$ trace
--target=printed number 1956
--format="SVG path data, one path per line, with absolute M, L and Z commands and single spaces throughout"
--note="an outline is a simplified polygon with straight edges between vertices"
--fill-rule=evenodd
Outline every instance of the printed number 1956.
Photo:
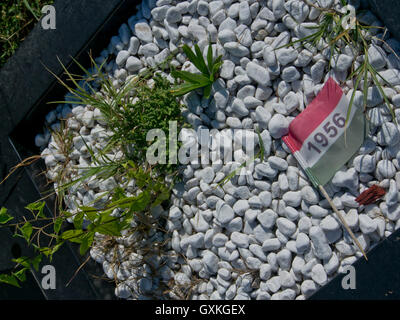
M 329 142 L 328 138 L 335 138 L 338 134 L 338 129 L 336 128 L 343 128 L 345 125 L 345 118 L 340 115 L 340 113 L 336 113 L 333 117 L 333 125 L 329 120 L 323 127 L 323 131 L 324 129 L 325 133 L 319 132 L 315 133 L 313 138 L 316 143 L 317 144 L 322 147 L 324 147 L 328 146 Z M 308 142 L 308 150 L 314 150 L 319 153 L 321 153 L 321 151 L 312 141 Z

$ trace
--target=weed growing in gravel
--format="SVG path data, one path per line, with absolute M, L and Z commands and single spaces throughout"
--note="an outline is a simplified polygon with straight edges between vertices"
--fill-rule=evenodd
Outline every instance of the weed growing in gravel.
M 185 71 L 172 70 L 171 75 L 177 79 L 181 79 L 185 81 L 184 83 L 176 87 L 172 91 L 172 93 L 177 96 L 183 95 L 189 92 L 200 88 L 204 88 L 204 97 L 209 98 L 211 93 L 212 85 L 219 76 L 219 70 L 222 65 L 222 55 L 214 59 L 211 42 L 208 47 L 207 56 L 207 64 L 205 61 L 202 52 L 197 44 L 194 45 L 195 50 L 193 52 L 188 45 L 184 44 L 182 47 L 183 51 L 196 68 L 202 73 L 200 74 L 195 74 Z
M 321 10 L 321 14 L 317 26 L 307 28 L 314 31 L 314 32 L 300 39 L 291 42 L 284 46 L 277 48 L 278 49 L 285 47 L 294 45 L 298 43 L 304 46 L 319 47 L 322 43 L 330 52 L 329 68 L 331 68 L 335 58 L 340 54 L 345 46 L 349 46 L 355 57 L 360 57 L 353 63 L 351 72 L 347 79 L 354 81 L 354 88 L 358 89 L 362 81 L 363 100 L 364 112 L 366 109 L 368 90 L 371 81 L 377 87 L 385 102 L 390 112 L 394 122 L 397 122 L 393 109 L 389 100 L 382 87 L 382 83 L 392 87 L 392 85 L 374 68 L 369 59 L 368 50 L 372 39 L 383 42 L 384 40 L 371 34 L 370 29 L 383 29 L 382 27 L 376 26 L 369 26 L 362 24 L 358 18 L 354 17 L 352 26 L 348 27 L 345 23 L 347 18 L 347 14 L 339 12 L 333 9 L 326 9 L 319 7 L 309 1 L 303 0 L 309 5 Z M 353 90 L 347 113 L 346 124 L 348 123 L 355 97 L 356 90 Z M 344 8 L 347 4 L 347 0 L 340 0 Z
M 145 162 L 146 138 L 147 131 L 154 128 L 167 129 L 169 121 L 175 121 L 182 126 L 180 102 L 170 94 L 170 83 L 159 75 L 154 74 L 156 70 L 163 70 L 167 67 L 168 59 L 162 64 L 128 80 L 121 88 L 116 89 L 109 78 L 102 71 L 102 66 L 97 66 L 92 59 L 96 73 L 94 76 L 78 64 L 86 76 L 80 79 L 73 75 L 63 66 L 71 87 L 59 77 L 54 75 L 74 97 L 71 101 L 61 101 L 61 103 L 87 105 L 100 109 L 108 126 L 114 134 L 105 148 L 96 153 L 85 143 L 94 166 L 73 168 L 77 174 L 72 178 L 71 169 L 68 165 L 68 157 L 70 150 L 68 135 L 68 128 L 64 127 L 52 137 L 63 140 L 61 151 L 66 158 L 65 164 L 55 179 L 55 192 L 58 197 L 58 207 L 54 217 L 48 217 L 44 214 L 45 202 L 40 200 L 28 206 L 32 217 L 24 217 L 23 221 L 17 221 L 3 208 L 0 213 L 0 226 L 15 228 L 15 236 L 24 238 L 29 246 L 34 247 L 36 255 L 32 258 L 24 257 L 15 260 L 15 271 L 0 276 L 0 281 L 17 286 L 25 279 L 25 272 L 39 263 L 45 257 L 51 260 L 60 247 L 67 242 L 78 243 L 82 256 L 92 247 L 95 240 L 95 233 L 111 239 L 133 234 L 135 239 L 131 246 L 133 251 L 141 252 L 143 266 L 148 256 L 161 255 L 164 245 L 158 241 L 149 239 L 149 234 L 164 233 L 163 226 L 165 221 L 162 217 L 154 215 L 154 210 L 170 198 L 171 187 L 177 173 L 176 169 L 161 165 L 156 170 Z M 118 187 L 101 195 L 85 206 L 79 206 L 72 212 L 65 210 L 65 205 L 68 200 L 69 189 L 75 187 L 86 187 L 88 182 L 92 179 L 103 181 L 111 177 L 120 183 Z M 107 153 L 122 149 L 124 157 L 110 159 Z M 67 220 L 73 222 L 73 228 L 65 229 Z M 149 78 L 153 78 L 153 85 L 148 85 Z M 101 87 L 100 91 L 96 90 L 96 83 Z M 128 185 L 134 180 L 134 187 Z M 166 176 L 171 183 L 166 182 Z

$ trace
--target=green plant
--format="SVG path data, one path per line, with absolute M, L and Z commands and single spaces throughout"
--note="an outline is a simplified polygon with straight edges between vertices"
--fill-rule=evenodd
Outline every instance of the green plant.
M 73 95 L 73 99 L 54 103 L 80 104 L 89 105 L 100 109 L 108 126 L 114 133 L 104 149 L 95 152 L 85 143 L 92 159 L 93 166 L 85 168 L 79 167 L 80 173 L 77 178 L 72 178 L 68 158 L 72 145 L 72 136 L 66 125 L 62 125 L 59 132 L 51 132 L 66 160 L 55 180 L 55 190 L 49 192 L 48 196 L 55 193 L 58 197 L 54 216 L 49 217 L 44 214 L 45 203 L 42 199 L 25 207 L 31 212 L 31 217 L 25 216 L 22 221 L 17 221 L 3 209 L 0 213 L 0 226 L 15 228 L 15 236 L 24 238 L 28 246 L 34 249 L 35 256 L 31 258 L 23 257 L 15 260 L 15 269 L 9 274 L 0 275 L 0 282 L 18 286 L 25 278 L 25 272 L 32 267 L 36 267 L 41 260 L 46 258 L 51 260 L 56 252 L 67 242 L 78 243 L 82 255 L 86 254 L 96 241 L 100 241 L 98 235 L 107 241 L 131 234 L 135 234 L 136 241 L 130 250 L 141 252 L 144 264 L 147 257 L 157 254 L 162 257 L 165 243 L 149 241 L 148 234 L 157 231 L 165 232 L 163 226 L 165 219 L 153 216 L 153 210 L 169 199 L 174 179 L 177 175 L 177 170 L 166 170 L 172 168 L 163 168 L 156 170 L 145 161 L 143 151 L 147 145 L 146 139 L 147 130 L 158 128 L 167 129 L 169 121 L 182 122 L 180 104 L 175 97 L 169 93 L 170 83 L 155 72 L 166 68 L 168 60 L 155 68 L 149 69 L 127 81 L 120 89 L 114 88 L 112 82 L 102 71 L 102 66 L 93 65 L 97 73 L 93 75 L 79 65 L 86 77 L 78 77 L 72 74 L 63 66 L 66 75 L 72 86 L 55 75 L 58 80 Z M 85 187 L 90 179 L 94 178 L 99 181 L 103 181 L 111 177 L 115 178 L 119 184 L 117 188 L 104 194 L 87 205 L 78 207 L 72 212 L 66 210 L 66 200 L 72 187 Z M 122 149 L 124 157 L 117 159 L 109 159 L 108 152 Z M 41 157 L 37 156 L 28 159 L 15 167 L 12 172 L 25 165 L 29 164 Z M 133 155 L 128 151 L 131 144 L 137 145 L 140 152 Z M 128 186 L 132 180 L 136 184 L 133 191 Z M 149 87 L 147 83 L 148 79 L 153 79 L 153 86 Z M 172 178 L 172 183 L 166 183 L 166 175 Z M 93 86 L 96 82 L 100 87 L 100 91 Z M 66 220 L 73 220 L 73 225 L 68 224 Z
M 0 12 L 1 16 L 0 23 L 0 43 L 1 47 L 0 54 L 0 69 L 10 56 L 15 52 L 19 45 L 24 39 L 33 27 L 34 23 L 38 21 L 42 14 L 40 9 L 45 5 L 51 4 L 55 1 L 49 0 L 30 0 L 29 2 L 26 0 L 3 0 L 0 4 Z
M 366 111 L 368 88 L 371 82 L 376 85 L 386 104 L 392 116 L 394 122 L 397 122 L 393 109 L 389 100 L 383 89 L 381 81 L 388 86 L 392 86 L 371 64 L 369 60 L 368 49 L 372 39 L 383 42 L 384 40 L 374 36 L 370 33 L 370 29 L 376 29 L 382 27 L 363 25 L 358 18 L 354 17 L 354 28 L 345 28 L 343 23 L 346 18 L 346 14 L 337 11 L 333 9 L 323 9 L 306 0 L 302 0 L 321 11 L 320 19 L 317 26 L 307 28 L 316 31 L 309 35 L 276 49 L 277 50 L 283 47 L 291 46 L 298 43 L 304 46 L 308 45 L 315 48 L 326 42 L 325 48 L 329 49 L 330 54 L 329 67 L 332 68 L 332 62 L 335 56 L 341 53 L 344 46 L 348 45 L 351 49 L 355 57 L 361 57 L 358 61 L 358 66 L 354 62 L 351 71 L 347 79 L 353 81 L 355 89 L 359 88 L 361 81 L 363 81 L 363 99 L 364 111 Z M 355 97 L 356 90 L 353 90 L 347 113 L 346 124 L 348 123 Z M 347 6 L 347 0 L 341 0 L 342 6 Z
M 204 58 L 202 52 L 197 44 L 194 45 L 194 51 L 192 51 L 188 45 L 185 44 L 181 47 L 188 58 L 201 73 L 202 74 L 194 74 L 187 71 L 177 70 L 172 70 L 171 74 L 175 78 L 184 80 L 184 83 L 172 89 L 172 93 L 177 96 L 183 95 L 189 92 L 200 88 L 204 88 L 204 94 L 205 98 L 209 98 L 211 93 L 212 85 L 219 76 L 219 70 L 222 65 L 222 55 L 214 59 L 211 42 L 208 47 L 207 56 L 207 64 Z

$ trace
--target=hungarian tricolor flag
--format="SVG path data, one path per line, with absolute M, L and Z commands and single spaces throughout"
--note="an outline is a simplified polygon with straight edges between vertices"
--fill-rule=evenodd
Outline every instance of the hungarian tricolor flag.
M 291 123 L 289 127 L 289 134 L 282 138 L 310 179 L 314 187 L 322 186 L 329 182 L 334 175 L 355 153 L 360 147 L 364 140 L 365 124 L 362 108 L 354 103 L 351 110 L 345 134 L 345 126 L 349 103 L 348 99 L 339 86 L 331 77 L 329 79 L 315 99 L 310 103 L 308 107 L 295 118 Z

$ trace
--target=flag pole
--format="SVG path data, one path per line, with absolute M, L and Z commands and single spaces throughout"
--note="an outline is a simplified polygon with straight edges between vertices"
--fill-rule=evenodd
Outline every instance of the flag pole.
M 336 214 L 355 243 L 362 253 L 365 259 L 368 261 L 368 259 L 361 245 L 358 240 L 353 233 L 345 220 L 341 214 L 336 207 L 326 191 L 322 185 L 318 185 L 319 189 L 324 196 L 327 200 Z

